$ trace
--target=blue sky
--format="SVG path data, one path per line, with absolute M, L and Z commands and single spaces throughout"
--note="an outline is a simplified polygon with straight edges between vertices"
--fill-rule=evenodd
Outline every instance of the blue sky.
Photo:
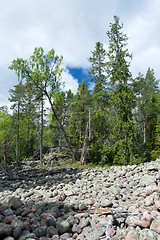
M 90 83 L 90 77 L 88 73 L 90 69 L 88 68 L 89 69 L 85 69 L 81 67 L 77 68 L 79 67 L 67 67 L 67 70 L 68 68 L 70 74 L 76 79 L 78 80 L 78 83 L 81 83 L 83 79 L 84 79 L 87 85 L 91 84 Z
M 13 59 L 20 58 L 29 58 L 32 54 L 35 47 L 42 47 L 46 52 L 54 48 L 56 53 L 63 56 L 63 65 L 64 71 L 62 75 L 62 81 L 65 82 L 65 90 L 71 89 L 76 94 L 79 82 L 88 75 L 84 74 L 91 66 L 88 60 L 95 47 L 96 42 L 101 41 L 107 51 L 108 46 L 108 40 L 105 32 L 109 29 L 109 25 L 113 20 L 113 16 L 116 15 L 120 17 L 120 21 L 124 23 L 123 31 L 129 37 L 128 44 L 129 52 L 133 54 L 133 59 L 131 63 L 130 71 L 133 73 L 133 77 L 137 76 L 139 72 L 145 74 L 149 66 L 154 69 L 156 78 L 160 79 L 160 0 L 77 0 L 1 0 L 0 3 L 0 86 L 0 106 L 5 105 L 9 105 L 8 96 L 9 98 L 8 90 L 12 88 L 17 83 L 17 79 L 14 73 L 8 69 Z

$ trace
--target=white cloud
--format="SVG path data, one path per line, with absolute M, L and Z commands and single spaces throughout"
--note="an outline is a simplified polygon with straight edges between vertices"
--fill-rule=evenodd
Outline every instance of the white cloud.
M 62 74 L 62 82 L 66 83 L 65 84 L 63 89 L 66 90 L 73 90 L 71 91 L 75 94 L 77 92 L 78 84 L 78 80 L 74 78 L 73 77 L 70 73 L 69 75 L 69 71 L 66 69 L 65 68 Z
M 133 57 L 132 66 L 131 68 L 134 76 L 138 74 L 138 72 L 140 72 L 144 74 L 146 74 L 147 68 L 150 67 L 154 69 L 156 77 L 159 78 L 160 76 L 159 53 L 160 48 L 160 44 L 159 40 L 160 38 L 160 34 L 158 30 L 160 27 L 159 17 L 160 11 L 160 1 L 158 0 L 149 0 L 145 2 L 144 3 L 144 7 L 141 9 L 139 11 L 133 18 L 133 19 L 129 21 L 129 23 L 126 28 L 127 35 L 129 38 L 129 50 L 133 53 Z
M 113 17 L 116 13 L 124 24 L 124 32 L 129 38 L 129 51 L 133 53 L 132 70 L 135 76 L 139 71 L 144 73 L 146 67 L 154 67 L 157 78 L 160 76 L 159 58 L 158 53 L 160 46 L 159 40 L 160 38 L 160 33 L 158 30 L 160 26 L 159 18 L 160 14 L 160 0 L 134 0 L 136 1 L 120 0 L 60 0 L 1 0 L 0 3 L 0 67 L 0 105 L 7 101 L 8 95 L 8 91 L 16 82 L 16 76 L 8 68 L 12 60 L 18 57 L 28 58 L 33 53 L 34 47 L 43 47 L 45 51 L 50 51 L 53 47 L 58 55 L 63 55 L 64 59 L 64 64 L 73 67 L 82 67 L 87 68 L 89 65 L 87 58 L 91 56 L 91 52 L 94 48 L 97 40 L 108 46 L 108 42 L 106 32 L 109 28 L 109 23 L 113 21 Z M 78 82 L 65 70 L 63 77 L 66 82 L 66 88 L 76 91 Z

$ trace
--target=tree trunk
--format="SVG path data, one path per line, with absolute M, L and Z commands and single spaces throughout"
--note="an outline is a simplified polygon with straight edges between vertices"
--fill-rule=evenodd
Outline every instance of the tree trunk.
M 28 122 L 27 131 L 27 141 L 26 152 L 26 156 L 29 156 L 29 149 L 30 141 L 29 137 L 30 133 L 30 127 Z
M 7 167 L 6 154 L 6 149 L 7 141 L 5 139 L 4 144 L 4 167 L 6 168 Z
M 81 155 L 80 164 L 83 165 L 86 163 L 87 150 L 88 136 L 88 122 L 87 124 L 85 134 L 83 145 L 82 151 Z
M 71 146 L 65 130 L 63 126 L 60 121 L 60 120 L 57 115 L 55 111 L 54 107 L 50 98 L 51 97 L 49 97 L 47 92 L 45 92 L 46 95 L 48 99 L 51 106 L 52 111 L 59 125 L 59 126 L 63 133 L 69 149 L 74 163 L 76 161 L 74 153 Z
M 59 142 L 59 148 L 62 149 L 62 131 L 60 127 L 60 129 Z
M 18 165 L 19 161 L 19 155 L 18 157 L 19 153 L 19 122 L 20 108 L 20 103 L 18 100 L 18 114 L 17 127 L 17 140 L 16 153 L 16 165 Z
M 43 97 L 42 95 L 41 104 L 41 126 L 40 141 L 40 162 L 42 166 L 43 164 L 43 150 L 42 152 L 43 148 L 42 150 L 43 146 Z
M 89 141 L 91 138 L 91 126 L 90 113 L 90 108 L 89 110 Z
M 143 133 L 144 137 L 143 135 L 144 139 L 145 140 L 143 140 L 145 144 L 146 142 L 146 122 L 144 118 L 143 125 Z

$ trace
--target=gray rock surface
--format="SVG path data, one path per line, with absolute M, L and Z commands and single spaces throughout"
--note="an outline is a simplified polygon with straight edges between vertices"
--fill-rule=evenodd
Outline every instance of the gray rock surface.
M 127 240 L 160 240 L 160 159 L 155 161 L 138 165 L 121 167 L 113 166 L 108 169 L 97 168 L 93 169 L 62 169 L 50 168 L 45 170 L 36 168 L 18 169 L 15 171 L 17 176 L 13 181 L 4 177 L 0 178 L 0 186 L 3 186 L 0 191 L 0 239 L 13 240 L 13 239 L 22 240 L 60 240 L 66 239 L 71 240 L 76 239 L 83 240 L 93 240 L 106 239 L 106 228 L 111 220 L 113 214 L 115 218 L 113 225 L 109 227 L 107 232 L 111 238 L 117 240 L 122 239 Z

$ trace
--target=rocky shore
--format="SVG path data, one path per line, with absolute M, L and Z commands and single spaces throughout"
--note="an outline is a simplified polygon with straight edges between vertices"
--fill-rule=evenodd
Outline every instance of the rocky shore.
M 123 239 L 128 240 L 160 240 L 160 159 L 156 161 L 139 165 L 120 167 L 112 167 L 108 169 L 97 168 L 91 169 L 64 169 L 52 168 L 46 169 L 32 168 L 28 166 L 23 166 L 14 172 L 15 177 L 10 179 L 1 174 L 0 179 L 0 239 L 11 240 L 17 239 L 20 240 L 67 240 L 72 240 L 76 239 L 81 240 L 89 240 L 110 239 L 119 240 Z

